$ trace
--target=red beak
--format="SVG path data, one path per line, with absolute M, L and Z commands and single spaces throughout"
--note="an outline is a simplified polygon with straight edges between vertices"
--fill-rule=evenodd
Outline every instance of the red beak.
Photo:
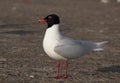
M 39 19 L 38 21 L 39 23 L 43 23 L 47 21 L 44 19 Z

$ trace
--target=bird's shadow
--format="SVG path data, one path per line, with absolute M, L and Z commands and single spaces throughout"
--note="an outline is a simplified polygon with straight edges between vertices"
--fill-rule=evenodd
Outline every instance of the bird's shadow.
M 116 72 L 120 73 L 120 65 L 113 65 L 109 67 L 98 68 L 97 71 L 104 72 L 114 72 L 112 73 Z

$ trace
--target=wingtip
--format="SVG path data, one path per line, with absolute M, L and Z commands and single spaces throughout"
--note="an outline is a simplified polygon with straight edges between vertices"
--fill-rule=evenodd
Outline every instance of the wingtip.
M 105 41 L 101 42 L 97 42 L 96 45 L 100 47 L 104 46 L 106 44 L 110 42 L 108 41 Z
M 104 41 L 102 42 L 97 42 L 96 45 L 96 49 L 95 47 L 94 51 L 103 51 L 105 49 L 103 48 L 105 44 L 109 43 L 109 41 Z

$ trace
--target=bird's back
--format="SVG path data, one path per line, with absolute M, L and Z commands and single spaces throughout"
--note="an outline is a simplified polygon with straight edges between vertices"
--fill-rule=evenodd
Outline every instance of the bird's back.
M 97 46 L 92 42 L 77 40 L 75 40 L 71 38 L 66 37 L 62 37 L 62 38 L 63 39 L 59 40 L 59 44 L 54 48 L 55 52 L 59 54 L 64 57 L 69 58 L 77 58 L 88 53 L 88 52 L 93 51 L 93 49 Z

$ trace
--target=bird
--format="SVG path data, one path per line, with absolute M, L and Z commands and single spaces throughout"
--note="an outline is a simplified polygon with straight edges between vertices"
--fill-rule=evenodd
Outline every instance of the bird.
M 60 31 L 60 19 L 58 15 L 54 14 L 51 14 L 49 15 L 44 18 L 38 20 L 39 23 L 47 23 L 47 25 L 45 33 L 43 40 L 43 48 L 46 54 L 53 59 L 57 60 L 57 68 L 56 72 L 54 76 L 51 76 L 51 78 L 55 78 L 59 79 L 61 78 L 66 79 L 68 76 L 68 60 L 73 59 L 79 58 L 84 55 L 85 55 L 90 52 L 93 51 L 100 51 L 104 50 L 103 48 L 104 44 L 108 43 L 108 41 L 96 42 L 89 41 L 79 40 L 64 36 Z M 59 73 L 60 69 L 62 59 L 63 60 L 65 61 L 65 74 L 62 76 L 61 77 Z

